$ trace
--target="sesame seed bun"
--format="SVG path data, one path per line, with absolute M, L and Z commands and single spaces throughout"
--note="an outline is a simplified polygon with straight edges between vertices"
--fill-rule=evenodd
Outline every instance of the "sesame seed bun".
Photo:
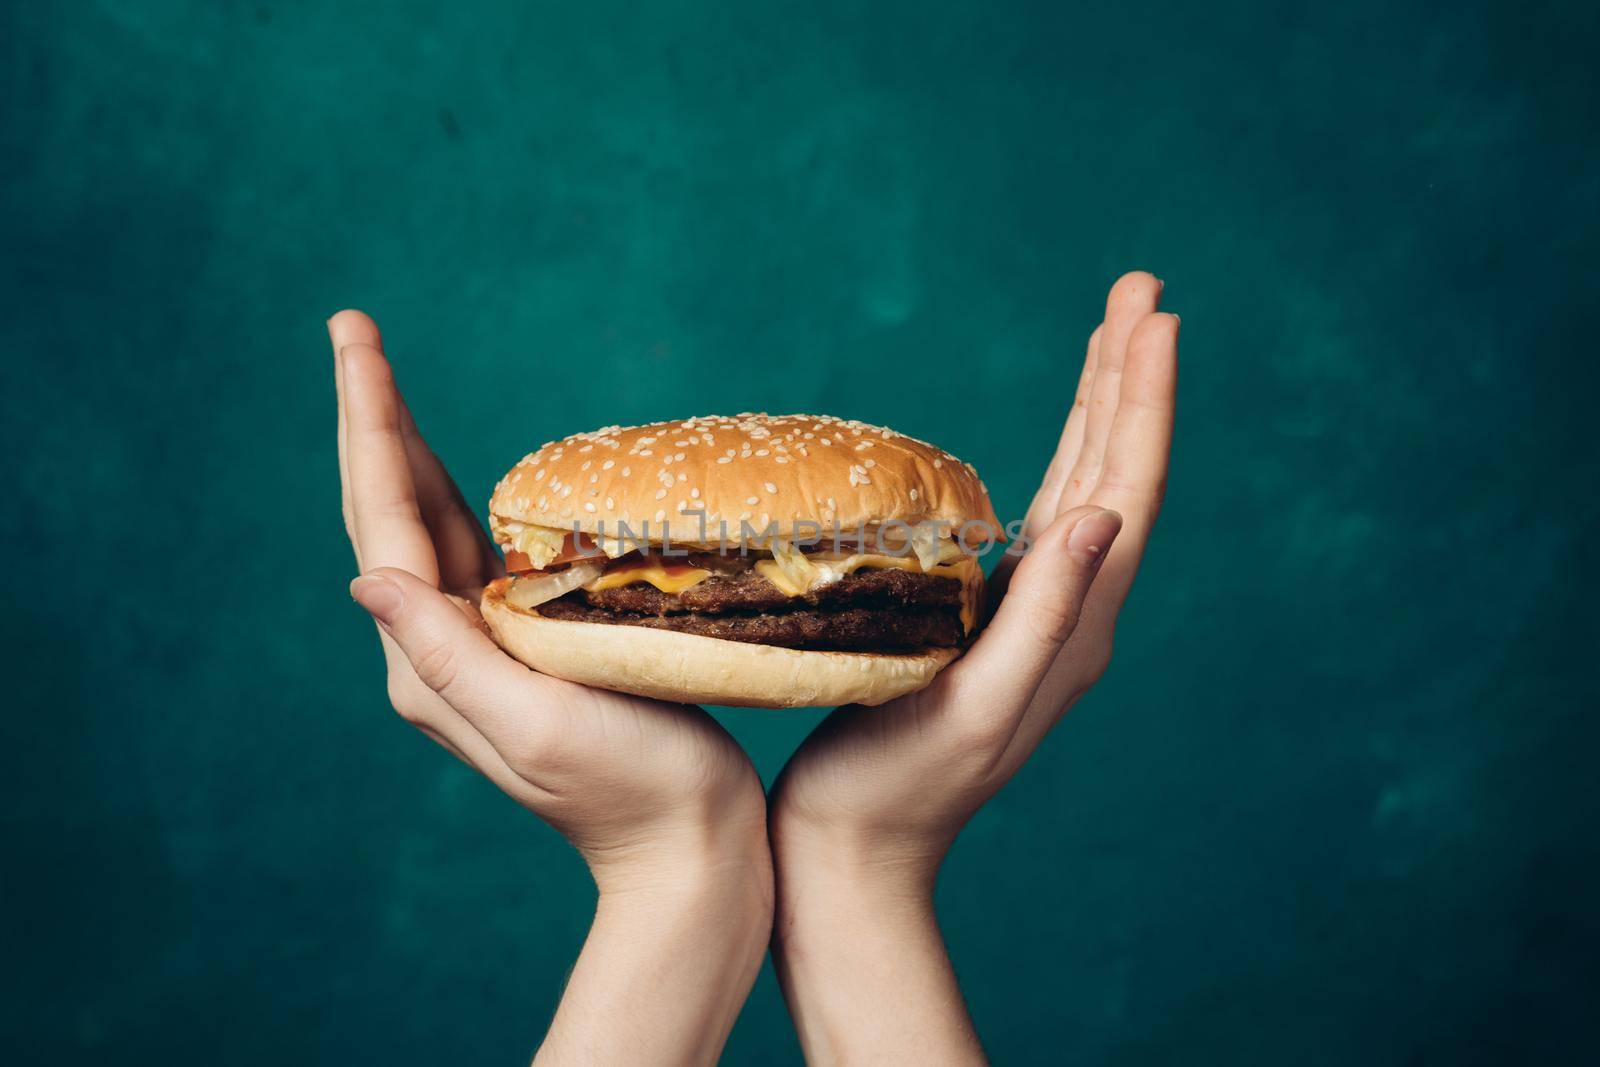
M 984 485 L 970 466 L 930 444 L 876 426 L 824 416 L 744 414 L 730 417 L 704 417 L 632 427 L 609 427 L 548 443 L 519 462 L 497 486 L 490 502 L 491 527 L 507 521 L 616 537 L 622 521 L 634 535 L 660 543 L 664 536 L 681 545 L 718 540 L 719 523 L 727 524 L 726 542 L 738 543 L 743 522 L 759 532 L 776 522 L 780 533 L 820 526 L 823 533 L 891 522 L 945 524 L 952 535 L 964 525 L 967 541 L 1004 538 Z
M 506 605 L 504 598 L 509 579 L 498 579 L 485 590 L 481 611 L 498 644 L 517 659 L 539 672 L 593 687 L 677 702 L 772 708 L 860 704 L 874 706 L 925 687 L 960 652 L 953 648 L 929 649 L 920 653 L 900 655 L 799 650 L 704 637 L 664 630 L 550 619 Z

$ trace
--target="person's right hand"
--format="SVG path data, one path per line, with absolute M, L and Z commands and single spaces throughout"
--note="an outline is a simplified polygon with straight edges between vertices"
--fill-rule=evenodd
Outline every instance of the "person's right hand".
M 601 893 L 597 918 L 540 1055 L 624 1062 L 644 1048 L 659 1062 L 713 1062 L 755 977 L 770 929 L 773 886 L 760 778 L 737 743 L 702 709 L 599 691 L 539 674 L 504 654 L 486 634 L 476 603 L 484 584 L 503 573 L 499 558 L 441 464 L 424 442 L 394 383 L 375 323 L 361 312 L 343 311 L 329 320 L 339 398 L 338 441 L 345 524 L 361 571 L 350 592 L 377 622 L 387 664 L 389 699 L 398 713 L 565 835 L 585 856 Z
M 846 706 L 831 714 L 796 751 L 773 788 L 769 814 L 778 889 L 774 959 L 809 1059 L 825 1062 L 975 1063 L 983 1059 L 935 921 L 932 892 L 939 865 L 962 827 L 1024 764 L 1051 728 L 1106 670 L 1117 619 L 1162 500 L 1174 417 L 1178 319 L 1157 310 L 1162 283 L 1145 272 L 1121 277 L 1108 296 L 1104 321 L 1091 338 L 1075 398 L 1057 449 L 1025 521 L 1028 556 L 1002 559 L 989 588 L 998 610 L 971 648 L 926 688 L 877 707 Z

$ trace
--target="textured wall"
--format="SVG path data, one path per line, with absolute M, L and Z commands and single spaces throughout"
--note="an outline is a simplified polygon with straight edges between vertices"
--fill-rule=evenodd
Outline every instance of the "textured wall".
M 1273 1064 L 1594 1063 L 1599 949 L 1594 620 L 1578 596 L 1596 578 L 1593 422 L 1597 159 L 1594 7 L 1553 4 L 1132 5 L 710 4 L 303 4 L 146 2 L 8 5 L 0 16 L 0 442 L 6 458 L 3 769 L 5 979 L 0 1035 L 13 1063 L 511 1063 L 525 1057 L 545 1025 L 592 906 L 584 870 L 559 839 L 387 712 L 372 629 L 344 592 L 352 570 L 338 514 L 326 314 L 353 303 L 378 315 L 419 419 L 474 501 L 530 446 L 593 425 L 735 409 L 818 410 L 883 422 L 950 447 L 984 471 L 1003 516 L 1018 514 L 1049 454 L 1107 284 L 1126 267 L 1155 269 L 1185 321 L 1180 433 L 1168 510 L 1127 613 L 1112 674 L 969 829 L 940 887 L 948 935 L 981 1032 L 1001 1062 Z M 791 1029 L 768 970 L 731 1039 L 728 1063 L 796 1063 Z M 816 715 L 737 711 L 724 717 L 770 777 Z

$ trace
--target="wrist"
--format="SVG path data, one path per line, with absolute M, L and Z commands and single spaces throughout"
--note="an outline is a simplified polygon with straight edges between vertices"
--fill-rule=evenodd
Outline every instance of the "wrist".
M 649 847 L 610 849 L 598 858 L 586 851 L 600 892 L 593 924 L 537 1062 L 631 1062 L 647 1047 L 664 1062 L 714 1063 L 758 971 L 770 938 L 773 899 L 771 863 L 763 832 L 753 835 L 761 847 L 751 847 L 752 834 L 728 826 L 651 835 Z
M 602 909 L 620 910 L 637 904 L 645 909 L 674 908 L 690 911 L 702 905 L 728 909 L 729 917 L 747 917 L 759 923 L 770 923 L 774 894 L 773 866 L 763 819 L 749 820 L 726 820 L 653 831 L 640 841 L 584 852 L 597 887 Z
M 776 836 L 773 848 L 777 891 L 772 940 L 773 961 L 809 1062 L 904 1062 L 964 1064 L 984 1062 L 939 930 L 932 892 L 941 849 L 928 849 L 912 843 L 833 834 L 800 836 L 789 833 Z
M 927 834 L 884 831 L 869 832 L 847 827 L 815 827 L 779 817 L 772 825 L 771 849 L 779 898 L 794 898 L 803 891 L 807 897 L 825 899 L 849 896 L 870 907 L 903 908 L 931 902 L 938 871 L 950 841 Z

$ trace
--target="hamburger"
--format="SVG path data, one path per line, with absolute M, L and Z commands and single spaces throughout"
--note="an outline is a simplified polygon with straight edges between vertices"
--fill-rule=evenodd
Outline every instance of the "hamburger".
M 680 702 L 766 707 L 878 704 L 924 687 L 969 644 L 980 618 L 983 578 L 977 555 L 1004 538 L 985 488 L 972 467 L 932 445 L 885 428 L 826 416 L 745 414 L 601 429 L 553 441 L 522 459 L 497 485 L 489 505 L 491 534 L 504 551 L 507 575 L 485 588 L 482 615 L 501 648 L 537 671 L 595 687 Z

